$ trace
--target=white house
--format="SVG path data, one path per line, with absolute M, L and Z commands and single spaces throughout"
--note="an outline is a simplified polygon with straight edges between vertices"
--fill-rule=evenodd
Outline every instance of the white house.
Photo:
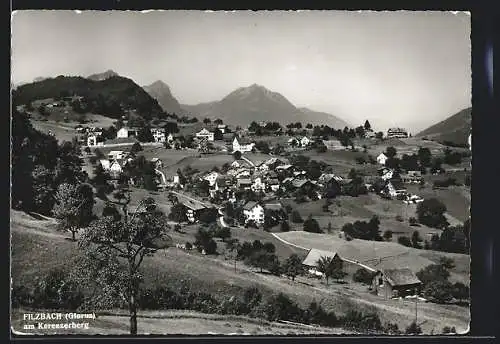
M 242 165 L 236 160 L 234 160 L 231 164 L 230 166 L 233 168 L 238 168 Z
M 87 137 L 87 146 L 96 146 L 97 144 L 97 136 L 93 134 L 89 134 Z
M 301 138 L 299 142 L 300 142 L 301 147 L 307 147 L 311 142 L 311 140 L 305 136 Z
M 261 205 L 256 202 L 252 201 L 246 203 L 243 208 L 243 212 L 245 219 L 245 223 L 248 223 L 249 221 L 253 221 L 258 225 L 262 225 L 264 222 L 264 209 Z
M 163 163 L 161 159 L 157 158 L 153 158 L 150 160 L 153 165 L 155 168 L 156 169 L 161 169 L 163 167 Z
M 152 128 L 151 131 L 152 134 L 155 142 L 160 142 L 162 143 L 166 141 L 165 130 L 161 128 Z
M 223 135 L 226 131 L 227 127 L 228 126 L 224 124 L 220 124 L 217 127 L 217 129 L 219 129 Z
M 339 140 L 334 139 L 332 140 L 322 140 L 323 144 L 327 147 L 327 150 L 341 150 L 345 149 L 345 148 Z
M 260 191 L 264 192 L 266 187 L 266 185 L 262 180 L 260 177 L 254 179 L 252 184 L 251 186 L 251 190 L 255 192 L 259 192 Z
M 102 167 L 105 171 L 109 171 L 110 165 L 110 161 L 106 159 L 102 159 L 99 161 Z
M 378 164 L 383 165 L 385 165 L 386 161 L 388 158 L 384 153 L 380 153 L 377 157 L 376 159 Z
M 117 138 L 126 138 L 136 136 L 138 135 L 138 130 L 133 128 L 123 127 L 117 131 Z
M 208 140 L 209 141 L 214 141 L 214 134 L 215 133 L 211 132 L 205 128 L 203 128 L 203 129 L 195 134 L 196 137 L 200 138 L 204 138 Z
M 174 137 L 172 133 L 169 133 L 166 139 L 166 140 L 168 143 L 172 143 L 174 141 Z
M 202 178 L 205 180 L 209 182 L 209 184 L 211 187 L 215 185 L 216 181 L 219 176 L 219 173 L 215 172 L 211 172 Z
M 233 149 L 233 153 L 234 152 L 238 151 L 242 153 L 252 151 L 253 147 L 254 147 L 255 143 L 253 143 L 243 144 L 239 142 L 237 137 L 235 137 L 232 144 Z
M 407 191 L 403 184 L 400 181 L 394 180 L 387 182 L 386 188 L 386 192 L 392 197 L 395 197 L 401 195 L 403 195 L 407 193 Z

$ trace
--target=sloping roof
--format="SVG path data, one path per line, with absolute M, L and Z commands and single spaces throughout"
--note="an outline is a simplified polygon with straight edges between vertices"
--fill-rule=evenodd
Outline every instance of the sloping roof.
M 394 180 L 390 180 L 390 182 L 396 191 L 397 190 L 406 190 L 406 188 L 403 183 L 399 180 L 393 179 Z
M 252 184 L 252 183 L 251 179 L 247 178 L 241 178 L 237 180 L 238 185 L 245 184 Z
M 322 257 L 332 257 L 337 256 L 339 255 L 335 252 L 328 251 L 315 249 L 311 249 L 302 263 L 304 265 L 312 267 L 316 267 L 317 265 L 317 261 Z
M 254 207 L 258 205 L 258 203 L 254 201 L 250 201 L 246 203 L 243 207 L 244 210 L 250 210 L 254 208 Z
M 284 208 L 280 202 L 277 203 L 268 203 L 264 205 L 264 208 L 272 210 L 280 210 Z
M 306 179 L 295 179 L 292 181 L 292 185 L 297 188 L 299 188 L 303 186 L 308 183 L 310 183 L 310 181 Z
M 291 165 L 290 164 L 286 165 L 281 165 L 276 167 L 277 170 L 285 170 L 290 168 L 294 166 Z
M 100 162 L 101 166 L 106 170 L 109 169 L 110 165 L 110 161 L 106 159 L 101 159 Z
M 401 268 L 399 269 L 386 269 L 382 271 L 389 284 L 393 286 L 398 286 L 416 284 L 422 283 L 413 272 L 408 268 Z
M 113 151 L 115 150 L 111 151 L 107 154 L 110 155 L 115 155 L 124 154 L 124 151 L 118 150 L 120 151 Z
M 190 209 L 195 210 L 199 210 L 207 208 L 200 202 L 190 199 L 180 196 L 178 196 L 178 201 L 185 206 Z
M 267 183 L 271 185 L 278 185 L 280 184 L 278 179 L 274 178 L 272 178 L 268 180 Z
M 385 158 L 383 157 L 387 158 L 387 157 L 384 153 L 380 153 L 377 157 L 377 159 L 380 158 Z

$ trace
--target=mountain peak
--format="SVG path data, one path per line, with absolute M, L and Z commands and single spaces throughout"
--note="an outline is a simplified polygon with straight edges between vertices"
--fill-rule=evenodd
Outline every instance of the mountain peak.
M 119 76 L 119 74 L 114 71 L 110 69 L 109 69 L 102 73 L 91 74 L 93 75 L 88 76 L 88 80 L 89 79 L 96 81 L 101 81 L 115 76 Z
M 166 83 L 161 80 L 157 80 L 151 84 L 143 87 L 144 90 L 151 96 L 156 99 L 164 111 L 168 113 L 182 114 L 183 112 L 177 99 L 173 96 L 171 91 L 169 87 Z
M 164 81 L 160 80 L 156 80 L 148 86 L 146 87 L 153 88 L 161 88 L 169 91 L 170 93 L 170 89 L 169 87 Z

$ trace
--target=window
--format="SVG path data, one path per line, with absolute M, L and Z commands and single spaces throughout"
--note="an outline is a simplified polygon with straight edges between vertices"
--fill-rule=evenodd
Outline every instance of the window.
M 379 286 L 383 286 L 383 279 L 381 276 L 378 281 Z

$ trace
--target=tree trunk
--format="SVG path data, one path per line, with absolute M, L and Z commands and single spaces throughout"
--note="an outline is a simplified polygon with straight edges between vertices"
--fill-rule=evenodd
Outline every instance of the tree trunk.
M 72 230 L 72 241 L 76 241 L 76 236 L 75 238 L 76 232 L 75 230 Z
M 130 316 L 130 334 L 133 335 L 137 335 L 137 308 L 135 302 L 136 302 L 135 297 L 134 295 L 131 295 L 130 300 L 129 310 Z

